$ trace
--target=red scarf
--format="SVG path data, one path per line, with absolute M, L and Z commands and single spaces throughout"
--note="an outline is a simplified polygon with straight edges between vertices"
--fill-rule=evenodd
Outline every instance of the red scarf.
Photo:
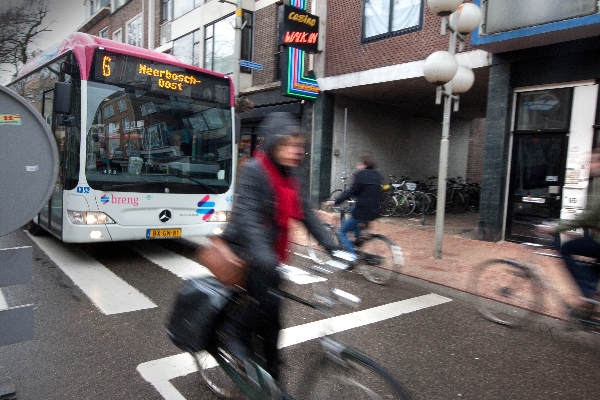
M 295 177 L 283 175 L 264 152 L 259 152 L 256 157 L 264 168 L 275 195 L 275 220 L 279 228 L 279 233 L 276 242 L 276 251 L 281 263 L 285 260 L 288 241 L 289 220 L 293 218 L 298 220 L 303 218 L 303 210 L 301 204 L 301 198 L 299 194 L 299 183 Z

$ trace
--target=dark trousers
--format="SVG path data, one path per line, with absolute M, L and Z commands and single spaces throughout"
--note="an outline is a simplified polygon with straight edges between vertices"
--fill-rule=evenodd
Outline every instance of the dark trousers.
M 280 372 L 279 368 L 280 364 L 279 352 L 277 348 L 278 334 L 281 328 L 280 315 L 280 307 L 281 301 L 280 297 L 270 293 L 269 290 L 279 286 L 280 278 L 275 269 L 269 271 L 259 268 L 249 267 L 246 289 L 249 299 L 242 301 L 239 307 L 234 308 L 227 317 L 224 331 L 227 335 L 235 355 L 239 357 L 240 353 L 247 354 L 245 350 L 249 350 L 263 356 L 265 360 L 263 367 L 274 379 L 279 380 Z M 258 341 L 263 349 L 254 348 Z M 240 351 L 240 345 L 246 349 Z M 254 340 L 259 337 L 260 341 Z
M 586 234 L 582 237 L 568 241 L 561 246 L 560 251 L 564 258 L 568 269 L 574 278 L 577 284 L 581 290 L 584 296 L 588 297 L 596 292 L 600 275 L 600 268 L 595 265 L 591 265 L 577 262 L 572 255 L 578 255 L 600 259 L 600 244 Z

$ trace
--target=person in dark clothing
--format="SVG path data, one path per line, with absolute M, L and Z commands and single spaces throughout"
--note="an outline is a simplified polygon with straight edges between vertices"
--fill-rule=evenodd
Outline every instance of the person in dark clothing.
M 265 137 L 264 150 L 257 154 L 255 158 L 244 165 L 239 177 L 232 212 L 232 218 L 222 236 L 231 246 L 233 251 L 249 265 L 245 290 L 251 300 L 233 310 L 227 317 L 223 331 L 230 350 L 237 358 L 247 359 L 253 334 L 262 338 L 263 355 L 266 362 L 264 367 L 275 379 L 279 380 L 279 367 L 280 361 L 277 348 L 277 340 L 280 327 L 280 298 L 269 290 L 280 285 L 280 277 L 276 268 L 286 257 L 288 242 L 288 227 L 291 219 L 300 220 L 323 247 L 330 252 L 336 249 L 335 242 L 309 207 L 308 199 L 301 195 L 301 184 L 295 173 L 303 160 L 305 139 L 301 128 L 291 114 L 276 112 L 267 116 L 259 126 L 258 134 Z
M 600 198 L 596 180 L 600 175 L 600 148 L 596 148 L 591 155 L 590 177 L 594 178 L 595 185 L 590 185 L 590 194 L 588 198 L 586 209 L 574 219 L 562 221 L 558 226 L 543 225 L 535 227 L 539 232 L 551 234 L 564 233 L 572 238 L 561 245 L 560 252 L 564 259 L 567 268 L 583 295 L 578 306 L 574 311 L 574 315 L 586 319 L 594 309 L 600 306 L 600 293 L 598 293 L 598 283 L 600 279 L 600 267 L 596 265 L 586 265 L 578 262 L 574 256 L 581 256 L 593 258 L 600 261 Z M 576 229 L 585 229 L 583 236 L 569 232 Z
M 347 237 L 347 233 L 353 231 L 356 240 L 360 237 L 361 225 L 367 222 L 374 220 L 379 217 L 381 210 L 381 205 L 383 193 L 382 188 L 383 178 L 375 169 L 375 164 L 371 157 L 367 156 L 362 156 L 353 177 L 351 186 L 337 197 L 333 203 L 337 205 L 350 198 L 355 198 L 356 204 L 350 217 L 346 218 L 343 222 L 338 232 L 338 237 L 345 250 L 357 256 L 353 245 Z

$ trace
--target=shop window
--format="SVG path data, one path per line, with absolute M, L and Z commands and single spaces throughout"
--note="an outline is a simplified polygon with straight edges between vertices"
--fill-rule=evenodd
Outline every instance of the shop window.
M 423 0 L 364 0 L 363 5 L 363 19 L 362 38 L 363 42 L 377 40 L 412 32 L 422 29 L 423 23 L 423 15 L 424 5 Z
M 229 16 L 205 26 L 204 45 L 204 68 L 221 73 L 231 73 L 233 68 L 233 62 L 235 38 L 235 32 L 234 28 L 235 20 L 235 14 Z M 252 54 L 252 13 L 244 11 L 242 16 L 243 20 L 246 24 L 242 30 L 241 59 L 247 60 L 251 60 Z M 244 67 L 240 68 L 242 72 L 250 72 L 250 70 Z
M 554 89 L 525 92 L 519 93 L 517 103 L 516 131 L 568 131 L 570 123 L 572 96 L 573 91 L 572 88 L 562 88 L 560 89 Z

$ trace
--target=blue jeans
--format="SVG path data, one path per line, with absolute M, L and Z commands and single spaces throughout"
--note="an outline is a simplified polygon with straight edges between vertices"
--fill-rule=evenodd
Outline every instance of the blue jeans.
M 600 244 L 586 234 L 585 236 L 571 240 L 563 244 L 560 249 L 560 253 L 564 257 L 566 265 L 578 285 L 584 296 L 588 297 L 596 292 L 600 275 L 600 269 L 598 266 L 579 263 L 571 256 L 576 255 L 600 259 Z
M 355 239 L 358 239 L 361 231 L 360 224 L 364 222 L 354 218 L 355 217 L 350 216 L 345 219 L 342 223 L 337 233 L 340 242 L 345 249 L 346 250 L 356 256 L 353 243 L 347 238 L 347 233 L 351 231 L 354 232 Z

